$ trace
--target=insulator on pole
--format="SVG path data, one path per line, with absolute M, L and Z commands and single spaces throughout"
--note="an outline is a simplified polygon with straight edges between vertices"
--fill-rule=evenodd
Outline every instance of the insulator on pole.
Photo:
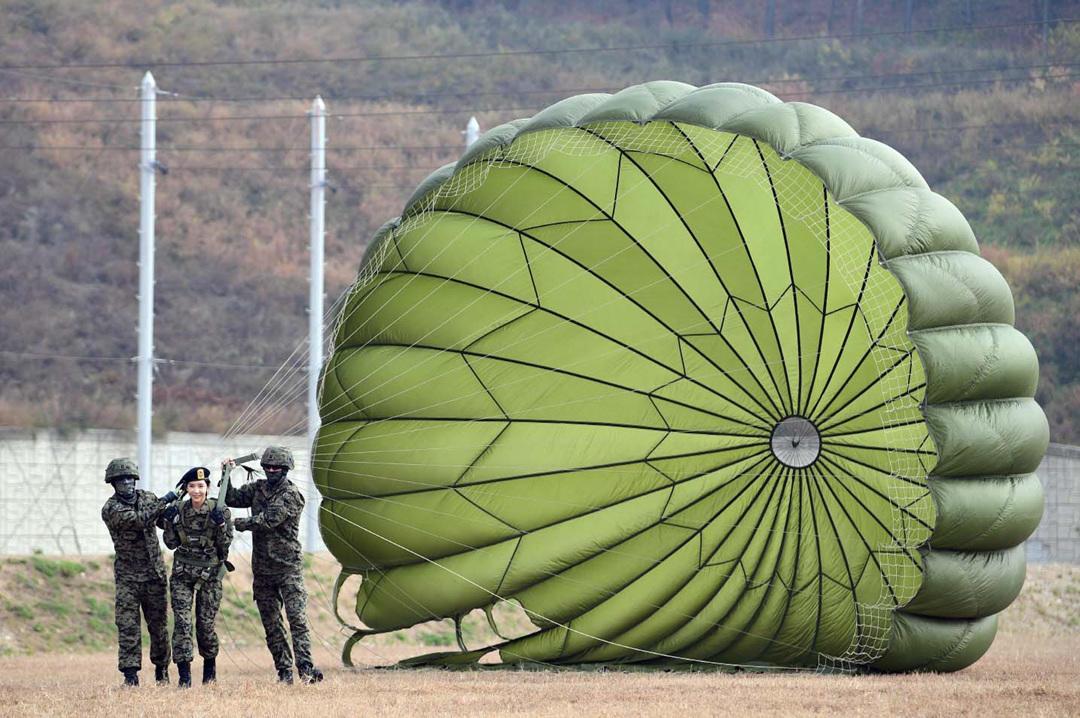
M 467 124 L 466 128 L 462 133 L 465 137 L 465 144 L 467 148 L 473 144 L 479 137 L 480 133 L 480 126 L 475 116 L 471 116 Z

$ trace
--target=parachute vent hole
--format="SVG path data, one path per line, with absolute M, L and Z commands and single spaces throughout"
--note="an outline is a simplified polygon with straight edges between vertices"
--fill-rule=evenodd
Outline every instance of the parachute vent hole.
M 802 416 L 790 416 L 777 423 L 772 432 L 770 442 L 771 451 L 778 461 L 791 468 L 804 468 L 814 463 L 820 454 L 821 442 L 820 434 L 812 422 Z

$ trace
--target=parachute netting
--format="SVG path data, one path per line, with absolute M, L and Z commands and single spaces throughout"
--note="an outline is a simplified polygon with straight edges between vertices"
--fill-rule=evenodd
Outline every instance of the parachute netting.
M 506 663 L 689 662 L 847 669 L 874 662 L 887 648 L 893 611 L 911 601 L 922 582 L 920 553 L 936 520 L 926 477 L 937 455 L 919 406 L 926 389 L 922 366 L 909 338 L 904 292 L 880 263 L 872 233 L 833 199 L 817 175 L 752 137 L 676 122 L 608 122 L 527 133 L 465 165 L 419 202 L 372 249 L 338 319 L 320 399 L 323 423 L 311 465 L 323 497 L 321 523 L 327 545 L 347 570 L 365 576 L 357 600 L 358 617 L 374 631 L 388 631 L 513 600 L 523 607 L 538 630 L 497 645 Z

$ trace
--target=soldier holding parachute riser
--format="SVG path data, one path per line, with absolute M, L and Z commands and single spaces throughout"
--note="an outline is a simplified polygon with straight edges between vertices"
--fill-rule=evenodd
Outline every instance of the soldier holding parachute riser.
M 114 569 L 116 591 L 115 616 L 118 635 L 118 668 L 124 676 L 124 686 L 139 686 L 138 672 L 141 668 L 141 612 L 146 621 L 150 639 L 150 658 L 155 667 L 155 678 L 158 683 L 167 683 L 170 654 L 167 630 L 167 590 L 166 573 L 155 528 L 161 526 L 162 513 L 178 496 L 170 491 L 160 499 L 150 492 L 134 488 L 140 474 L 136 462 L 129 458 L 117 458 L 109 463 L 105 473 L 105 482 L 113 485 L 114 493 L 102 507 L 101 515 L 113 541 L 115 554 Z
M 219 646 L 215 623 L 222 596 L 222 579 L 231 566 L 227 559 L 233 533 L 229 511 L 220 505 L 222 496 L 208 501 L 207 492 L 210 481 L 210 470 L 204 467 L 194 467 L 184 474 L 178 485 L 189 499 L 170 506 L 162 513 L 165 521 L 163 538 L 167 547 L 175 550 L 170 586 L 170 594 L 174 617 L 172 652 L 178 668 L 180 687 L 191 687 L 190 665 L 193 657 L 191 612 L 194 600 L 196 642 L 203 661 L 202 683 L 206 684 L 216 680 L 216 662 Z
M 290 684 L 293 680 L 293 657 L 300 678 L 305 684 L 321 681 L 324 674 L 312 665 L 310 635 L 306 612 L 307 595 L 303 580 L 303 558 L 299 535 L 299 524 L 305 501 L 303 495 L 286 477 L 294 465 L 291 451 L 284 447 L 272 446 L 263 451 L 260 462 L 267 478 L 247 483 L 240 488 L 229 485 L 224 478 L 221 493 L 229 507 L 251 509 L 251 518 L 238 518 L 233 522 L 236 531 L 253 531 L 252 552 L 253 591 L 265 632 L 267 645 L 273 657 L 279 681 Z M 292 638 L 292 651 L 289 646 L 281 614 L 283 607 L 286 613 Z M 226 458 L 222 466 L 226 472 L 238 462 Z

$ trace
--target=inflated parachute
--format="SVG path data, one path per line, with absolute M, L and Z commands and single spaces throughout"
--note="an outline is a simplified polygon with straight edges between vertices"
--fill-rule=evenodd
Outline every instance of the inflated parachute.
M 497 648 L 503 662 L 760 664 L 807 667 L 862 666 L 883 670 L 956 670 L 988 650 L 1001 612 L 1018 594 L 1026 571 L 1022 543 L 1040 521 L 1043 494 L 1034 472 L 1048 443 L 1048 423 L 1033 398 L 1038 372 L 1033 347 L 1015 328 L 1012 295 L 1000 274 L 980 256 L 967 221 L 902 156 L 817 106 L 784 101 L 749 85 L 652 82 L 614 94 L 579 95 L 485 133 L 458 162 L 432 174 L 374 239 L 336 329 L 335 350 L 325 369 L 314 473 L 322 495 L 321 534 L 347 574 L 363 574 L 355 609 L 367 632 L 389 631 L 514 600 L 536 625 L 532 633 L 456 655 L 432 655 L 427 662 L 469 662 Z

